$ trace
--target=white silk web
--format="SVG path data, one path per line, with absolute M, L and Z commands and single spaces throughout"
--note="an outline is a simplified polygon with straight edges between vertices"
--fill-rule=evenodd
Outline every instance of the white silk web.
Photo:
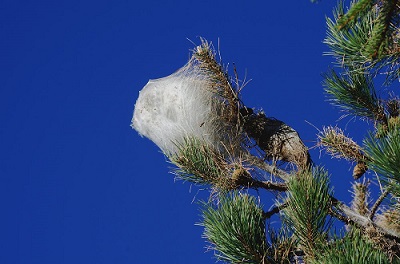
M 212 88 L 212 84 L 206 71 L 202 70 L 197 61 L 192 58 L 186 65 L 171 75 L 160 79 L 150 80 L 140 92 L 136 102 L 131 126 L 141 134 L 154 142 L 168 156 L 177 152 L 177 146 L 184 143 L 185 138 L 192 137 L 203 140 L 208 144 L 218 147 L 222 139 L 221 131 L 224 126 L 222 119 L 217 114 L 221 112 L 219 108 L 223 107 Z

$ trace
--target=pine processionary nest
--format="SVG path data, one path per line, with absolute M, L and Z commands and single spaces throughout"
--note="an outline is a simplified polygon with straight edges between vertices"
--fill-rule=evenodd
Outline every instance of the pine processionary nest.
M 221 116 L 223 109 L 226 105 L 217 93 L 215 86 L 209 72 L 204 70 L 196 58 L 192 57 L 186 65 L 173 74 L 166 77 L 149 81 L 146 85 L 140 92 L 139 97 L 136 102 L 131 126 L 141 134 L 154 142 L 168 156 L 177 152 L 177 146 L 184 143 L 184 139 L 190 137 L 201 139 L 206 143 L 218 149 L 226 137 L 224 134 L 228 125 Z

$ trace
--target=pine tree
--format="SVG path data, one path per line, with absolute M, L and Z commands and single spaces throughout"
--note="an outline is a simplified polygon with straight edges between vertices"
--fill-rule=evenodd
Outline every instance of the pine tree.
M 217 56 L 217 52 L 210 43 L 203 39 L 186 65 L 170 76 L 150 81 L 141 92 L 135 106 L 132 127 L 156 143 L 176 168 L 172 171 L 178 178 L 195 184 L 210 187 L 210 199 L 202 203 L 202 223 L 205 237 L 218 260 L 233 263 L 400 263 L 400 100 L 394 92 L 379 95 L 375 87 L 379 85 L 390 87 L 400 80 L 400 26 L 400 1 L 389 1 L 360 0 L 351 3 L 347 10 L 341 1 L 334 11 L 333 18 L 327 18 L 327 35 L 325 41 L 331 52 L 326 53 L 335 59 L 335 67 L 324 75 L 324 86 L 328 99 L 346 116 L 358 117 L 370 124 L 371 130 L 361 144 L 357 143 L 340 128 L 336 126 L 323 127 L 317 137 L 319 146 L 335 158 L 345 160 L 354 165 L 353 172 L 352 203 L 347 205 L 336 198 L 329 182 L 331 175 L 323 168 L 313 164 L 307 149 L 294 129 L 283 122 L 245 105 L 241 97 L 241 90 L 247 82 L 240 82 L 235 70 L 232 78 Z M 252 190 L 268 190 L 276 196 L 272 206 L 260 200 Z M 371 193 L 365 174 L 368 170 L 380 187 L 380 193 Z M 344 222 L 346 229 L 336 231 L 332 221 Z M 277 217 L 282 221 L 278 227 L 270 224 L 271 217 Z

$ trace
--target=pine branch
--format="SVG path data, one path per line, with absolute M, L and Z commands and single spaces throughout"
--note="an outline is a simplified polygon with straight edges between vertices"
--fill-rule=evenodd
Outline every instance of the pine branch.
M 287 190 L 287 187 L 285 183 L 278 183 L 270 181 L 258 181 L 251 178 L 252 179 L 247 182 L 245 182 L 240 186 L 247 186 L 251 188 L 261 188 L 267 190 L 273 190 L 283 192 Z
M 353 210 L 349 207 L 334 198 L 331 200 L 334 201 L 334 206 L 347 218 L 344 222 L 348 224 L 349 223 L 356 226 L 365 228 L 371 226 L 377 230 L 379 232 L 390 238 L 394 238 L 400 241 L 400 235 L 392 230 L 379 223 L 371 221 L 368 217 L 364 216 L 361 215 Z
M 193 151 L 196 155 L 188 153 L 184 155 L 188 160 L 184 159 L 185 169 L 191 168 L 196 176 L 187 176 L 187 179 L 197 183 L 203 183 L 214 184 L 226 190 L 237 188 L 239 185 L 247 188 L 261 188 L 269 190 L 284 191 L 291 188 L 284 183 L 264 182 L 255 180 L 250 177 L 243 168 L 239 167 L 235 170 L 237 175 L 233 177 L 228 173 L 227 164 L 222 160 L 210 149 L 197 145 L 199 142 L 193 141 L 185 151 Z M 304 199 L 306 197 L 305 203 L 297 202 L 292 209 L 296 210 L 303 207 L 303 210 L 297 212 L 297 216 L 303 217 L 303 221 L 297 223 L 298 228 L 295 230 L 301 230 L 301 225 L 308 226 L 310 220 L 316 221 L 320 224 L 323 223 L 322 216 L 332 212 L 330 208 L 331 204 L 341 212 L 344 217 L 340 220 L 347 219 L 346 223 L 353 223 L 356 225 L 365 227 L 372 224 L 378 231 L 390 236 L 397 236 L 391 230 L 372 222 L 367 218 L 355 212 L 343 204 L 339 203 L 336 199 L 330 196 L 328 203 L 328 209 L 321 211 L 321 208 L 327 208 L 317 202 L 320 198 L 317 197 L 325 192 L 318 189 L 318 191 L 309 193 L 312 188 L 320 187 L 325 185 L 317 181 L 317 184 L 311 186 L 299 184 L 297 190 L 292 190 L 290 194 L 298 194 L 295 198 L 290 198 L 290 201 L 296 201 L 296 199 Z M 300 236 L 303 236 L 303 241 L 315 243 L 318 237 L 318 233 L 313 233 L 312 229 L 308 229 L 301 233 L 300 231 Z M 279 206 L 266 213 L 261 213 L 263 219 L 267 218 L 283 209 L 286 205 Z M 312 244 L 308 244 L 311 253 Z M 297 177 L 302 180 L 302 173 Z M 312 205 L 318 205 L 317 208 L 312 208 Z M 203 178 L 199 178 L 198 175 L 202 175 Z M 317 196 L 313 198 L 313 193 Z M 310 177 L 306 183 L 310 181 Z M 182 162 L 182 159 L 178 161 Z
M 386 189 L 379 197 L 375 202 L 370 211 L 369 218 L 370 219 L 372 220 L 374 217 L 379 207 L 383 201 L 389 193 L 389 189 Z
M 177 155 L 170 157 L 172 162 L 179 167 L 172 172 L 180 178 L 180 179 L 201 185 L 210 185 L 218 190 L 227 191 L 243 187 L 247 188 L 271 190 L 283 192 L 287 190 L 286 184 L 277 182 L 267 181 L 260 181 L 252 178 L 250 173 L 243 166 L 242 162 L 247 161 L 250 167 L 256 162 L 255 166 L 259 166 L 263 169 L 267 169 L 285 178 L 290 177 L 277 169 L 273 169 L 267 164 L 261 166 L 260 161 L 252 156 L 245 156 L 242 161 L 235 162 L 233 159 L 229 164 L 219 151 L 195 138 L 187 138 L 184 144 L 178 147 L 178 151 Z
M 270 218 L 275 214 L 279 213 L 281 210 L 285 209 L 288 205 L 288 203 L 283 203 L 279 205 L 274 207 L 270 210 L 266 212 L 263 212 L 263 216 L 265 219 L 269 219 Z
M 283 192 L 287 190 L 287 187 L 285 183 L 281 183 L 269 181 L 259 181 L 251 177 L 250 173 L 242 167 L 238 167 L 240 168 L 235 169 L 233 173 L 232 174 L 232 178 L 238 186 L 245 187 L 243 188 L 248 188 L 259 189 L 259 188 L 267 190 L 273 190 Z
M 244 173 L 232 178 L 229 173 L 228 164 L 223 161 L 212 149 L 200 144 L 195 140 L 189 140 L 186 145 L 185 149 L 182 149 L 181 156 L 176 158 L 175 162 L 182 167 L 176 171 L 177 174 L 184 179 L 199 184 L 209 184 L 214 185 L 224 190 L 234 189 L 240 186 L 250 188 L 262 188 L 267 190 L 286 191 L 289 187 L 284 183 L 276 183 L 268 181 L 263 182 L 252 179 L 250 176 L 246 176 Z M 352 210 L 343 205 L 336 206 L 347 216 L 347 218 L 362 226 L 365 226 L 370 223 L 363 217 L 359 217 L 359 215 Z M 302 194 L 302 192 L 307 192 L 311 190 L 311 186 L 305 186 L 299 185 L 297 189 L 300 197 L 309 197 L 305 204 L 303 204 L 303 208 L 307 208 L 307 211 L 312 212 L 312 210 L 307 203 L 311 199 L 308 193 Z M 332 201 L 337 204 L 339 204 L 337 200 L 331 197 Z M 382 229 L 384 233 L 392 234 L 389 231 Z M 314 194 L 318 196 L 325 191 L 320 192 Z M 318 219 L 313 216 L 309 217 L 315 220 Z M 309 219 L 303 219 L 305 224 Z M 317 212 L 320 212 L 320 207 L 317 208 Z M 314 186 L 320 188 L 320 184 Z M 299 179 L 303 178 L 299 175 Z
M 328 214 L 335 218 L 347 225 L 351 225 L 355 223 L 346 216 L 346 215 L 339 211 L 334 207 L 336 206 L 332 206 L 329 211 Z M 337 203 L 332 203 L 335 204 Z
M 311 164 L 311 160 L 307 148 L 302 141 L 298 133 L 292 128 L 280 120 L 269 118 L 262 112 L 252 113 L 242 116 L 243 120 L 243 127 L 248 136 L 254 139 L 257 145 L 265 152 L 266 158 L 274 160 L 280 160 L 293 163 L 300 169 L 307 169 Z
M 275 166 L 270 165 L 268 164 L 263 160 L 257 157 L 250 155 L 244 155 L 244 159 L 254 166 L 258 167 L 260 169 L 284 180 L 284 181 L 288 181 L 291 177 L 292 176 L 288 173 L 284 171 L 279 169 Z

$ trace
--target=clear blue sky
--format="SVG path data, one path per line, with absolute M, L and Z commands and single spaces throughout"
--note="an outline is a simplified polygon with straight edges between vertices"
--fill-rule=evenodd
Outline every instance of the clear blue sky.
M 243 92 L 243 100 L 250 107 L 263 108 L 267 115 L 284 121 L 296 129 L 309 147 L 315 144 L 317 130 L 306 121 L 319 128 L 324 125 L 335 124 L 340 114 L 326 102 L 321 83 L 321 74 L 328 69 L 331 59 L 321 54 L 328 49 L 322 42 L 325 35 L 325 15 L 330 15 L 334 2 L 326 0 L 316 5 L 306 0 L 284 1 L 180 1 L 33 1 L 3 0 L 0 6 L 0 151 L 0 263 L 72 263 L 76 264 L 141 263 L 215 263 L 211 252 L 205 253 L 205 241 L 201 238 L 202 228 L 194 225 L 200 220 L 199 206 L 193 201 L 196 196 L 203 197 L 208 193 L 186 183 L 174 182 L 174 176 L 168 173 L 170 165 L 152 142 L 139 136 L 130 126 L 133 108 L 139 92 L 148 80 L 169 75 L 187 62 L 193 45 L 188 39 L 199 44 L 199 35 L 215 43 L 220 39 L 220 49 L 225 63 L 235 63 L 240 75 L 252 80 Z M 351 172 L 346 162 L 339 163 L 313 149 L 312 158 L 316 163 L 325 165 L 332 175 L 337 197 L 347 201 Z M 339 122 L 342 127 L 347 126 L 349 131 L 357 131 L 362 123 L 347 120 Z M 270 200 L 263 200 L 267 208 L 272 204 Z

